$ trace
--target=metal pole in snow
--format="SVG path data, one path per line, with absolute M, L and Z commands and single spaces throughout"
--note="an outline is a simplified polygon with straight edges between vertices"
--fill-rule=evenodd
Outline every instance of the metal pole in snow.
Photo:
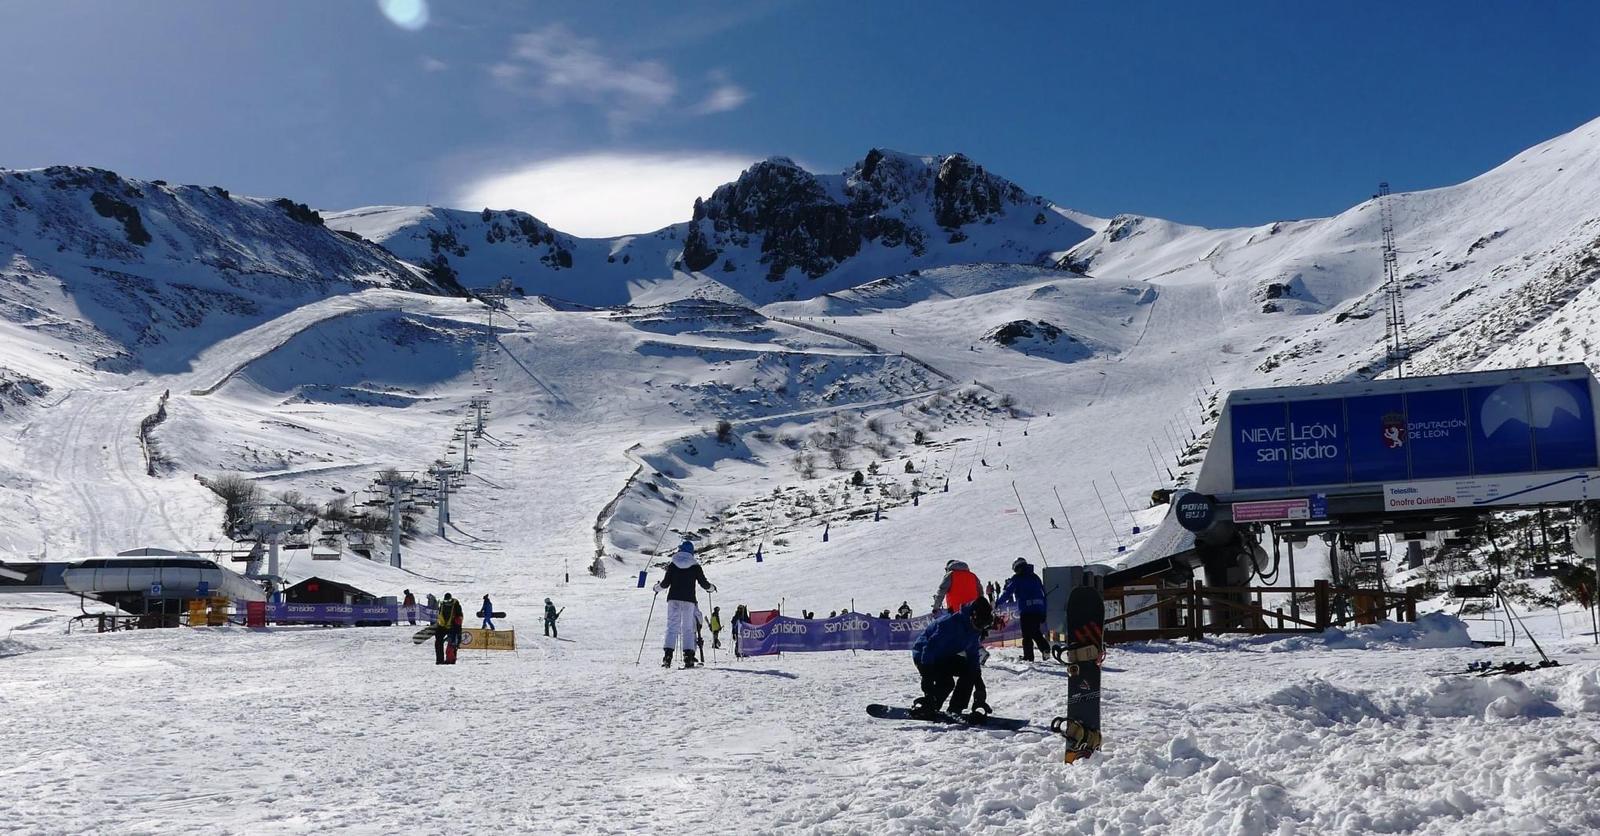
M 1161 477 L 1160 467 L 1153 452 L 1147 442 L 1147 455 L 1149 455 L 1153 468 L 1156 473 L 1158 486 L 1164 485 L 1164 481 Z
M 1130 525 L 1134 520 L 1134 516 L 1123 492 L 1113 470 L 1111 473 L 1114 485 L 1117 489 L 1119 495 L 1130 518 Z
M 1086 558 L 1076 535 L 1075 530 L 1070 521 L 1070 515 L 1066 512 L 1057 488 L 1053 485 L 1052 490 L 1058 502 L 1058 506 L 1063 514 L 1063 518 L 1067 525 L 1070 535 L 1074 541 L 1075 545 L 1080 556 L 1080 565 L 1086 565 Z
M 1117 531 L 1095 481 L 1091 479 L 1091 485 L 1102 508 L 1104 514 L 1112 531 L 1118 545 L 1120 551 L 1123 545 L 1120 539 L 1120 535 Z
M 400 495 L 400 485 L 396 483 L 389 483 L 391 526 L 391 566 L 401 568 L 400 538 L 401 530 Z
M 1019 491 L 1014 480 L 1012 482 L 1014 494 L 1018 500 L 1021 509 L 1030 532 L 1034 540 L 1042 562 L 1045 567 L 1049 567 L 1048 560 L 1046 557 L 1031 521 Z

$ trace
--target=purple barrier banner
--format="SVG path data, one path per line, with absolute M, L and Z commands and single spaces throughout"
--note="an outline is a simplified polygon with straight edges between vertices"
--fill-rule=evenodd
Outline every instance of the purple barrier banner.
M 402 607 L 374 604 L 349 605 L 343 604 L 315 604 L 269 603 L 266 608 L 266 617 L 269 622 L 284 623 L 348 623 L 382 621 L 394 622 L 399 620 Z
M 853 612 L 826 619 L 803 619 L 780 616 L 761 626 L 738 624 L 737 637 L 740 653 L 746 656 L 768 655 L 786 652 L 812 652 L 850 650 L 888 650 L 909 651 L 917 638 L 934 618 L 932 613 L 903 620 L 879 618 Z M 988 644 L 1021 638 L 1020 624 L 1015 610 L 1009 608 L 996 613 L 1004 619 L 1001 627 L 990 631 L 985 640 Z

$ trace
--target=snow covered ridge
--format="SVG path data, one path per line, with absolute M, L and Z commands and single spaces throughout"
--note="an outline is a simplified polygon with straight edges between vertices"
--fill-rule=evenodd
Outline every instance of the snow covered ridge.
M 311 301 L 364 288 L 389 287 L 431 293 L 459 293 L 450 282 L 431 281 L 368 241 L 327 228 L 318 212 L 287 199 L 270 200 L 232 196 L 227 190 L 130 179 L 102 169 L 61 166 L 37 170 L 0 170 L 0 321 L 63 343 L 76 361 L 114 372 L 180 370 L 203 345 Z
M 1600 275 L 1600 119 L 1529 149 L 1484 174 L 1460 184 L 1422 191 L 1397 191 L 1391 199 L 1406 315 L 1417 373 L 1436 373 L 1491 366 L 1572 361 L 1598 357 L 1585 331 L 1595 301 L 1586 291 Z M 1213 286 L 1239 316 L 1307 316 L 1305 325 L 1285 325 L 1260 368 L 1281 382 L 1334 380 L 1383 374 L 1380 221 L 1376 200 L 1366 200 L 1333 217 L 1281 222 L 1240 229 L 1205 229 L 1137 215 L 1120 215 L 1064 256 L 1058 264 L 1096 277 Z
M 429 207 L 370 207 L 328 214 L 328 225 L 376 241 L 439 280 L 486 287 L 507 279 L 524 291 L 595 305 L 673 301 L 693 293 L 743 305 L 806 299 L 905 271 L 979 262 L 1046 266 L 1105 223 L 1030 194 L 961 154 L 922 157 L 875 149 L 841 174 L 814 174 L 779 156 L 764 160 L 684 211 L 691 220 L 649 233 L 606 239 L 583 239 L 563 234 L 523 212 L 490 210 L 467 211 Z

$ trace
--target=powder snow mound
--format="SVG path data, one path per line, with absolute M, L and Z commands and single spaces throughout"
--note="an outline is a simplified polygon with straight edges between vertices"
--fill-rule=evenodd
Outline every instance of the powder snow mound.
M 1466 626 L 1459 618 L 1443 613 L 1429 613 L 1410 623 L 1386 621 L 1349 630 L 1331 628 L 1316 636 L 1298 636 L 1273 642 L 1265 648 L 1271 652 L 1288 652 L 1323 646 L 1331 650 L 1401 649 L 1430 649 L 1472 647 L 1473 643 Z
M 1570 673 L 1560 687 L 1557 703 L 1565 710 L 1572 712 L 1587 713 L 1600 713 L 1600 670 L 1592 669 Z
M 1309 722 L 1316 726 L 1357 723 L 1365 719 L 1384 716 L 1384 711 L 1366 694 L 1342 688 L 1319 678 L 1289 685 L 1270 694 L 1262 700 L 1265 704 L 1278 707 L 1290 716 Z
M 23 642 L 12 639 L 0 639 L 0 659 L 23 654 L 37 649 Z
M 1505 676 L 1486 678 L 1460 676 L 1441 679 L 1422 692 L 1400 701 L 1394 708 L 1404 714 L 1437 717 L 1480 717 L 1486 720 L 1559 716 L 1563 712 L 1541 693 L 1515 677 Z

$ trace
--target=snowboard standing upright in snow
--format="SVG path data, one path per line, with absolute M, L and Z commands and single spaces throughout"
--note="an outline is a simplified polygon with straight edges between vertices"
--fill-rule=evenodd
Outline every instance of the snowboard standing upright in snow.
M 1103 639 L 1104 606 L 1102 595 L 1090 586 L 1078 586 L 1068 597 L 1066 622 L 1068 642 L 1059 658 L 1068 665 L 1069 689 L 1067 714 L 1052 721 L 1051 728 L 1068 740 L 1064 759 L 1068 763 L 1089 757 L 1101 747 L 1100 696 L 1101 674 L 1100 662 L 1104 654 Z

